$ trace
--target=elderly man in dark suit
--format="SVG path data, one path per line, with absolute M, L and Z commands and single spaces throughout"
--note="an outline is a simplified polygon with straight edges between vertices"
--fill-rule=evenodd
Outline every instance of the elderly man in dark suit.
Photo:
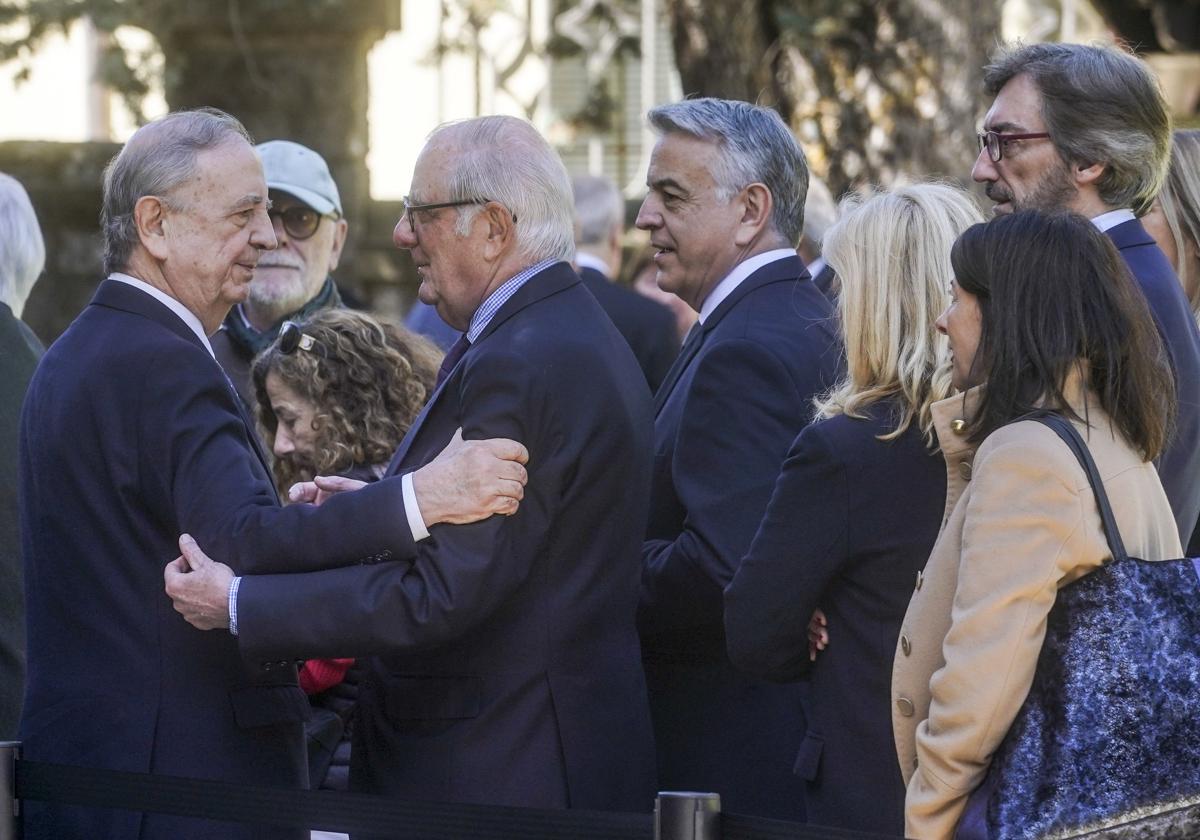
M 351 762 L 351 789 L 405 798 L 542 807 L 648 811 L 654 796 L 652 736 L 634 618 L 638 595 L 640 533 L 604 523 L 643 523 L 647 513 L 652 430 L 650 397 L 632 352 L 568 263 L 573 253 L 571 198 L 567 174 L 551 148 L 527 123 L 510 117 L 485 117 L 447 125 L 433 132 L 416 164 L 413 187 L 393 237 L 411 253 L 421 279 L 420 297 L 463 335 L 444 360 L 439 386 L 399 447 L 388 474 L 404 473 L 432 459 L 460 427 L 467 438 L 503 436 L 524 442 L 529 452 L 529 481 L 519 510 L 510 517 L 427 529 L 414 521 L 417 550 L 382 563 L 311 574 L 232 577 L 227 568 L 190 549 L 179 563 L 197 570 L 168 580 L 178 608 L 199 627 L 226 628 L 228 592 L 236 603 L 237 640 L 244 655 L 254 661 L 373 655 L 361 686 Z
M 20 318 L 26 300 L 45 263 L 45 247 L 33 207 L 21 183 L 0 172 L 0 245 L 0 741 L 16 738 L 25 678 L 25 627 L 17 507 L 18 432 L 20 411 L 28 384 L 43 350 L 41 343 Z
M 171 114 L 138 130 L 105 171 L 103 217 L 108 275 L 89 306 L 47 352 L 32 379 L 22 417 L 21 520 L 27 594 L 29 673 L 20 733 L 31 759 L 121 770 L 299 787 L 307 782 L 300 723 L 308 709 L 290 660 L 248 668 L 231 636 L 197 632 L 175 613 L 162 591 L 162 567 L 175 555 L 178 534 L 188 530 L 215 547 L 241 572 L 258 572 L 354 564 L 412 550 L 403 512 L 409 483 L 423 511 L 435 520 L 444 514 L 428 491 L 431 473 L 437 487 L 453 487 L 462 476 L 441 472 L 447 461 L 412 482 L 383 481 L 320 507 L 280 507 L 251 422 L 207 341 L 233 304 L 244 298 L 258 257 L 275 246 L 262 167 L 240 123 L 224 113 L 206 110 Z M 29 802 L 23 808 L 26 838 L 291 838 L 296 832 L 147 814 Z
M 621 261 L 621 240 L 624 229 L 624 202 L 615 184 L 605 176 L 577 176 L 572 179 L 576 220 L 576 264 L 585 287 L 594 295 L 629 344 L 642 369 L 652 394 L 657 390 L 679 351 L 673 314 L 666 307 L 615 283 Z
M 1151 69 L 1132 55 L 1116 47 L 1067 44 L 1033 44 L 1001 50 L 984 72 L 985 89 L 994 99 L 984 121 L 979 151 L 971 176 L 983 185 L 998 214 L 1021 209 L 1068 210 L 1087 216 L 1114 241 L 1142 290 L 1154 316 L 1176 376 L 1178 407 L 1173 438 L 1157 467 L 1179 528 L 1182 543 L 1195 555 L 1200 549 L 1200 334 L 1174 270 L 1138 218 L 1148 212 L 1165 179 L 1170 159 L 1171 125 L 1168 107 Z
M 841 355 L 829 303 L 815 287 L 795 250 L 802 227 L 808 168 L 802 151 L 777 113 L 735 101 L 697 98 L 650 111 L 650 125 L 661 134 L 647 173 L 648 193 L 636 222 L 650 234 L 660 287 L 681 297 L 699 312 L 699 319 L 656 397 L 655 448 L 651 514 L 643 548 L 643 581 L 639 621 L 657 743 L 660 783 L 666 789 L 716 790 L 728 810 L 789 819 L 803 815 L 803 784 L 791 771 L 805 730 L 799 686 L 771 684 L 736 672 L 725 653 L 722 594 L 749 548 L 789 446 L 813 413 L 812 397 L 836 381 Z

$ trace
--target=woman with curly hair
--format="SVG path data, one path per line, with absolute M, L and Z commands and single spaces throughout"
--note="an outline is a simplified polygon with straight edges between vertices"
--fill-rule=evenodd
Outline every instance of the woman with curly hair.
M 430 342 L 400 326 L 376 320 L 364 313 L 331 308 L 314 314 L 302 322 L 285 322 L 277 339 L 253 361 L 251 372 L 264 440 L 275 454 L 274 477 L 284 499 L 291 484 L 319 475 L 342 475 L 370 482 L 380 478 L 398 445 L 433 391 L 441 354 Z M 348 786 L 350 740 L 358 678 L 353 659 L 307 660 L 300 672 L 300 685 L 310 697 L 314 713 L 306 728 L 311 783 L 324 789 L 345 790 Z
M 314 475 L 345 475 L 367 481 L 378 479 L 404 435 L 432 392 L 441 355 L 431 343 L 398 325 L 378 321 L 365 314 L 343 309 L 319 311 L 303 322 L 285 324 L 278 339 L 253 361 L 252 374 L 264 440 L 275 455 L 274 473 L 277 485 L 284 497 L 293 482 L 311 480 Z

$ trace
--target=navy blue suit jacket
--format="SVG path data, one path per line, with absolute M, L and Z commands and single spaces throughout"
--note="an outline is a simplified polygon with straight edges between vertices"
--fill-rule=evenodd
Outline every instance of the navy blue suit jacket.
M 893 441 L 880 441 L 877 436 L 895 430 L 898 404 L 889 400 L 868 407 L 864 420 L 840 415 L 808 426 L 797 438 L 785 460 L 767 511 L 750 550 L 725 593 L 725 622 L 729 653 L 735 665 L 760 676 L 783 681 L 809 676 L 808 730 L 796 761 L 796 772 L 806 781 L 806 806 L 809 823 L 896 835 L 903 834 L 905 787 L 896 762 L 887 760 L 894 751 L 890 707 L 891 670 L 899 632 L 919 570 L 923 569 L 939 532 L 946 496 L 945 462 L 937 451 L 931 453 L 915 423 Z M 832 642 L 813 665 L 808 659 L 807 626 L 815 607 L 827 614 Z
M 689 340 L 657 396 L 652 508 L 643 549 L 643 582 L 639 622 L 657 744 L 660 782 L 665 789 L 713 790 L 721 794 L 726 810 L 792 818 L 802 814 L 802 791 L 791 771 L 804 724 L 798 686 L 771 684 L 739 674 L 727 660 L 723 624 L 723 591 L 746 553 L 765 510 L 788 447 L 812 415 L 812 397 L 835 381 L 842 365 L 830 305 L 812 283 L 798 256 L 767 264 L 747 278 L 707 319 L 699 342 Z
M 585 267 L 579 272 L 586 288 L 595 296 L 618 330 L 626 339 L 643 371 L 652 394 L 659 388 L 679 351 L 679 347 L 673 314 L 665 307 L 635 292 L 611 282 L 600 271 Z
M 518 513 L 467 525 L 435 525 L 411 559 L 308 575 L 245 577 L 239 595 L 240 644 L 254 658 L 373 655 L 360 690 L 351 765 L 351 789 L 415 799 L 548 807 L 650 811 L 654 794 L 652 738 L 635 626 L 640 532 L 648 504 L 652 420 L 649 394 L 629 347 L 569 265 L 560 262 L 532 277 L 500 310 L 434 395 L 399 447 L 389 472 L 405 473 L 432 461 L 460 426 L 467 440 L 504 436 L 524 442 L 530 452 L 529 481 Z
M 1165 256 L 1137 219 L 1113 227 L 1108 232 L 1144 293 L 1160 331 L 1175 373 L 1178 403 L 1174 436 L 1158 463 L 1158 472 L 1176 520 L 1184 547 L 1191 543 L 1189 557 L 1200 553 L 1200 405 L 1200 333 L 1176 274 Z
M 399 481 L 379 483 L 370 494 L 329 509 L 279 508 L 268 469 L 243 409 L 226 377 L 195 334 L 168 308 L 144 292 L 113 279 L 102 283 L 92 302 L 44 356 L 30 384 L 22 419 L 20 506 L 25 567 L 29 666 L 21 733 L 27 758 L 95 767 L 296 787 L 307 781 L 300 726 L 307 707 L 291 661 L 265 667 L 244 663 L 229 633 L 196 631 L 175 612 L 163 586 L 163 567 L 178 555 L 177 537 L 185 531 L 240 573 L 356 562 L 365 556 L 411 549 L 412 538 L 402 520 Z M 29 802 L 25 808 L 27 838 L 292 838 L 296 832 L 125 812 L 76 809 Z

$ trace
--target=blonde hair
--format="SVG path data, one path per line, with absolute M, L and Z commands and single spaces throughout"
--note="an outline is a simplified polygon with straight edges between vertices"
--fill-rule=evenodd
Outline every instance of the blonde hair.
M 882 440 L 895 439 L 916 420 L 930 447 L 936 446 L 930 406 L 951 393 L 948 343 L 934 325 L 947 303 L 951 276 L 950 249 L 961 232 L 983 219 L 973 200 L 961 189 L 942 183 L 923 183 L 843 200 L 840 217 L 825 237 L 823 255 L 840 279 L 839 315 L 844 338 L 847 365 L 845 377 L 826 394 L 814 400 L 818 419 L 842 414 L 861 419 L 865 408 L 885 398 L 897 397 L 902 407 L 895 429 L 878 437 Z
M 1177 263 L 1174 267 L 1187 296 L 1194 316 L 1200 321 L 1200 277 L 1191 276 L 1193 272 L 1188 257 L 1188 243 L 1194 249 L 1200 249 L 1200 130 L 1176 130 L 1173 136 L 1170 168 L 1162 190 L 1158 197 L 1162 213 L 1176 245 Z

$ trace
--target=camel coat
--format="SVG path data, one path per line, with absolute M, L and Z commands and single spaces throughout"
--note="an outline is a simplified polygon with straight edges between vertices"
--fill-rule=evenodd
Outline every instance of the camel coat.
M 978 390 L 933 405 L 936 430 L 948 470 L 946 512 L 942 530 L 923 573 L 919 573 L 897 645 L 892 676 L 892 719 L 897 754 L 906 784 L 906 836 L 920 840 L 951 839 L 970 793 L 983 781 L 991 759 L 1028 694 L 1045 633 L 1046 620 L 1059 588 L 1081 577 L 1110 557 L 1092 490 L 1074 455 L 1052 430 L 1036 421 L 1015 422 L 992 433 L 975 452 L 965 439 L 962 418 L 971 414 Z M 1154 466 L 1141 458 L 1113 428 L 1108 417 L 1092 399 L 1086 409 L 1078 386 L 1066 389 L 1076 413 L 1090 421 L 1090 429 L 1076 422 L 1103 478 L 1127 552 L 1148 561 L 1182 556 L 1177 527 Z

